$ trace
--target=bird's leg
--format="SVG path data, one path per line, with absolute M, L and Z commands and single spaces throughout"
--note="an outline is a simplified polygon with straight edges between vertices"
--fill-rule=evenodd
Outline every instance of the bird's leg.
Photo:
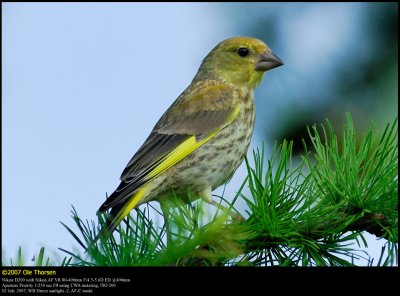
M 198 193 L 201 198 L 208 203 L 224 211 L 228 212 L 228 213 L 232 218 L 234 220 L 239 221 L 243 221 L 245 220 L 244 217 L 239 214 L 233 212 L 229 209 L 213 200 L 212 197 L 211 191 L 211 187 L 209 187 L 199 192 Z
M 245 221 L 245 218 L 241 215 L 237 213 L 235 213 L 226 207 L 220 204 L 213 200 L 210 203 L 218 208 L 228 212 L 232 219 L 236 221 Z

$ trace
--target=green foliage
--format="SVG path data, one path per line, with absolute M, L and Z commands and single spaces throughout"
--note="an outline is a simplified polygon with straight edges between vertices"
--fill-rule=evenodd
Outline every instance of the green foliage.
M 342 266 L 353 265 L 352 261 L 363 257 L 350 247 L 354 241 L 367 245 L 361 230 L 367 230 L 389 240 L 387 246 L 389 251 L 383 265 L 392 265 L 397 263 L 398 185 L 397 121 L 387 128 L 379 142 L 372 126 L 357 148 L 353 125 L 349 115 L 343 131 L 340 147 L 329 122 L 322 129 L 323 138 L 319 137 L 316 125 L 309 132 L 314 150 L 315 161 L 311 161 L 311 152 L 306 149 L 307 153 L 297 167 L 293 168 L 291 155 L 292 145 L 284 141 L 279 150 L 275 149 L 264 173 L 264 151 L 254 153 L 255 164 L 254 168 L 247 162 L 251 197 L 244 197 L 249 207 L 249 218 L 246 222 L 255 233 L 255 237 L 246 244 L 249 251 L 244 258 L 258 265 L 297 265 Z M 378 263 L 382 264 L 384 251 Z M 309 173 L 304 175 L 305 165 Z
M 265 161 L 264 147 L 253 152 L 253 163 L 246 159 L 248 176 L 228 206 L 231 211 L 238 212 L 234 205 L 240 199 L 245 202 L 247 218 L 243 221 L 232 220 L 228 212 L 211 213 L 201 200 L 185 205 L 179 203 L 179 197 L 175 196 L 174 207 L 171 211 L 168 230 L 155 224 L 150 203 L 135 210 L 117 228 L 113 236 L 94 240 L 100 229 L 105 223 L 106 216 L 100 215 L 98 223 L 80 220 L 76 209 L 72 208 L 72 216 L 80 233 L 75 233 L 70 227 L 62 223 L 83 249 L 74 251 L 62 250 L 68 255 L 61 264 L 65 266 L 140 266 L 193 265 L 310 266 L 350 266 L 360 259 L 371 265 L 388 266 L 397 265 L 398 241 L 398 152 L 397 119 L 379 136 L 373 125 L 358 144 L 350 115 L 340 137 L 336 136 L 329 122 L 320 128 L 313 126 L 308 131 L 313 147 L 305 147 L 306 153 L 298 160 L 292 156 L 292 144 L 285 141 L 279 146 L 274 147 L 269 159 Z M 358 249 L 367 246 L 364 236 L 365 230 L 386 241 L 379 258 L 370 258 L 366 252 Z M 36 265 L 50 264 L 49 259 L 44 260 L 44 247 L 36 258 Z M 15 265 L 24 265 L 20 249 Z M 189 192 L 189 199 L 196 200 L 196 196 Z M 246 185 L 249 189 L 247 195 L 242 190 Z M 221 201 L 227 202 L 222 196 Z

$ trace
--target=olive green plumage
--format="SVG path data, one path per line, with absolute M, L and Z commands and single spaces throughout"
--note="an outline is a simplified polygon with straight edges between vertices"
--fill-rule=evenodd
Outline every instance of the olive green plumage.
M 111 209 L 108 225 L 102 232 L 111 233 L 126 215 L 135 207 L 143 203 L 156 200 L 163 204 L 164 199 L 172 190 L 184 196 L 188 188 L 210 203 L 214 203 L 211 197 L 211 191 L 226 182 L 234 173 L 243 160 L 251 140 L 255 118 L 253 91 L 263 78 L 264 72 L 283 64 L 261 40 L 245 37 L 234 37 L 221 42 L 206 56 L 191 84 L 175 101 L 159 120 L 146 140 L 129 162 L 121 175 L 121 183 L 111 196 L 100 206 L 99 213 Z

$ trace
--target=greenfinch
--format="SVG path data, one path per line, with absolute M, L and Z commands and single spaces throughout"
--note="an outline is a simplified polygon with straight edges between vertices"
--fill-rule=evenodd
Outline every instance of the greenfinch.
M 98 212 L 101 213 L 111 209 L 107 225 L 99 232 L 110 234 L 131 210 L 139 205 L 152 201 L 159 201 L 163 210 L 163 204 L 173 192 L 185 202 L 189 202 L 187 195 L 189 189 L 207 202 L 216 205 L 212 198 L 212 191 L 229 180 L 244 159 L 252 137 L 255 115 L 253 91 L 262 80 L 265 72 L 284 64 L 265 43 L 255 38 L 243 37 L 234 37 L 220 42 L 204 59 L 197 73 L 191 83 L 159 119 L 148 137 L 126 166 L 120 178 L 121 183 L 99 208 Z

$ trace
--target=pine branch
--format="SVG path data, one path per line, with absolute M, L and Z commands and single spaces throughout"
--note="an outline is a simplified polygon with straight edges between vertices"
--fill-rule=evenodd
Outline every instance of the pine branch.
M 350 225 L 349 226 L 346 230 L 349 231 L 366 231 L 380 238 L 386 238 L 386 233 L 385 228 L 391 226 L 386 223 L 386 219 L 384 215 L 379 213 L 366 213 L 361 219 L 357 221 Z
M 381 214 L 371 213 L 366 213 L 365 215 L 344 228 L 342 232 L 344 233 L 348 231 L 366 231 L 379 237 L 384 238 L 386 233 L 384 229 L 391 225 L 386 225 L 385 216 Z M 237 246 L 240 250 L 241 255 L 253 252 L 262 251 L 266 248 L 276 245 L 280 245 L 282 241 L 276 238 L 267 238 L 264 236 L 257 236 L 244 242 L 237 242 Z M 305 237 L 311 238 L 315 240 L 324 239 L 327 229 L 335 228 L 337 223 L 339 225 L 341 224 L 349 219 L 349 215 L 343 214 L 334 223 L 330 222 L 324 223 L 311 231 L 302 223 L 297 226 L 299 230 L 299 234 Z M 232 259 L 238 256 L 236 254 L 231 258 L 224 257 L 219 260 L 212 262 L 208 260 L 208 256 L 194 256 L 191 253 L 189 256 L 181 258 L 180 265 L 201 266 L 207 265 L 222 266 L 227 259 Z M 196 249 L 196 254 L 207 254 L 212 251 L 212 247 L 209 244 Z M 229 232 L 229 228 L 235 227 L 232 225 L 228 225 L 225 231 Z
M 385 225 L 385 216 L 381 214 L 371 213 L 367 213 L 362 217 L 355 221 L 343 229 L 342 232 L 344 233 L 348 231 L 366 231 L 377 236 L 384 239 L 386 234 L 385 229 L 391 225 Z M 305 236 L 312 238 L 316 240 L 324 238 L 328 228 L 335 228 L 350 218 L 344 213 L 341 218 L 334 222 L 325 223 L 314 230 L 310 232 L 305 226 L 304 228 L 304 223 L 298 225 L 299 233 Z M 272 240 L 267 242 L 264 237 L 256 237 L 246 242 L 244 246 L 244 252 L 247 253 L 248 252 L 262 250 L 265 245 L 271 245 L 277 241 Z

